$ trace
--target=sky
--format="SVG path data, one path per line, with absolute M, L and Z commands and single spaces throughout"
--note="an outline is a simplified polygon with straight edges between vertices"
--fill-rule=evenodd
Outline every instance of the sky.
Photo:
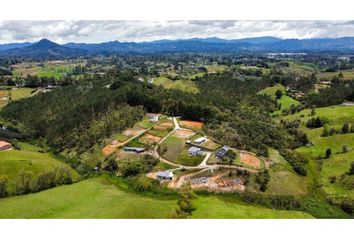
M 198 38 L 217 37 L 225 39 L 236 39 L 249 37 L 272 36 L 285 39 L 294 38 L 302 39 L 309 38 L 318 38 L 329 37 L 333 38 L 342 37 L 354 37 L 354 21 L 232 21 L 215 21 L 211 20 L 203 21 L 117 21 L 95 21 L 91 20 L 83 21 L 62 21 L 0 21 L 0 43 L 25 42 L 35 42 L 43 38 L 62 44 L 70 42 L 76 42 L 97 43 L 117 40 L 123 42 L 132 41 L 137 42 L 158 40 L 165 39 L 179 39 Z

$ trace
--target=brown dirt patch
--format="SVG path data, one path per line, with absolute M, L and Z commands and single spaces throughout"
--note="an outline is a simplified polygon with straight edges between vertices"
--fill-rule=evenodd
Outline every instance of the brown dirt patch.
M 158 130 L 165 130 L 170 128 L 174 128 L 172 127 L 174 126 L 172 122 L 163 122 L 159 124 L 154 127 L 153 129 Z
M 194 128 L 201 129 L 203 128 L 203 124 L 202 122 L 194 121 L 182 120 L 179 122 L 181 126 L 189 127 Z
M 102 149 L 102 153 L 106 156 L 108 156 L 112 154 L 116 151 L 116 147 L 115 145 L 111 145 L 111 144 L 106 146 Z
M 7 97 L 8 96 L 8 92 L 6 91 L 0 91 L 0 97 L 2 98 L 3 97 Z
M 177 136 L 176 137 L 185 139 L 190 137 L 196 134 L 194 131 L 185 129 L 179 129 L 175 131 L 174 130 L 173 136 Z
M 259 168 L 261 163 L 260 164 L 260 159 L 253 155 L 248 153 L 243 153 L 241 152 L 240 154 L 241 162 L 250 166 L 257 168 Z
M 148 134 L 146 134 L 139 139 L 140 141 L 141 142 L 147 144 L 156 143 L 160 141 L 161 139 L 160 137 L 152 135 L 153 134 L 146 133 Z
M 135 127 L 133 128 L 129 128 L 124 131 L 123 134 L 124 135 L 129 137 L 136 136 L 142 133 L 143 131 L 144 133 L 144 129 L 142 128 Z

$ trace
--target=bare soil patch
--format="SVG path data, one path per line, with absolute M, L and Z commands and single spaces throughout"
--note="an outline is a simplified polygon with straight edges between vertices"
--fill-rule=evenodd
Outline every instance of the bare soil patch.
M 160 137 L 152 135 L 153 134 L 146 133 L 148 134 L 146 134 L 139 139 L 140 141 L 141 142 L 147 144 L 156 143 L 160 141 L 161 139 Z
M 245 153 L 241 152 L 240 154 L 241 162 L 250 166 L 257 168 L 259 168 L 261 164 L 260 159 L 253 155 L 248 153 Z
M 116 147 L 117 146 L 113 145 L 110 144 L 106 146 L 102 149 L 102 153 L 106 156 L 108 156 L 112 154 L 116 151 Z
M 202 122 L 194 121 L 182 120 L 179 122 L 181 126 L 194 128 L 198 129 L 202 129 L 203 128 L 203 124 Z
M 165 130 L 170 128 L 174 128 L 172 127 L 174 126 L 172 122 L 166 121 L 167 122 L 163 122 L 155 126 L 153 129 L 158 130 Z
M 175 136 L 179 138 L 186 139 L 196 134 L 194 131 L 186 129 L 177 129 L 179 130 L 175 130 L 173 134 L 173 136 Z
M 134 136 L 136 136 L 142 133 L 143 131 L 144 133 L 144 129 L 139 127 L 133 127 L 135 128 L 130 128 L 126 129 L 123 133 L 123 135 L 131 137 Z

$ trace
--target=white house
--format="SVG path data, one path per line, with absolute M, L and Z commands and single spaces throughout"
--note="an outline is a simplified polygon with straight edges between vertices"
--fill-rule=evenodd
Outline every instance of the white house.
M 161 172 L 157 172 L 156 175 L 157 179 L 162 181 L 163 180 L 172 180 L 174 175 L 172 172 L 168 171 L 159 171 Z
M 202 137 L 198 138 L 193 141 L 194 143 L 199 145 L 206 141 L 208 139 L 205 137 Z

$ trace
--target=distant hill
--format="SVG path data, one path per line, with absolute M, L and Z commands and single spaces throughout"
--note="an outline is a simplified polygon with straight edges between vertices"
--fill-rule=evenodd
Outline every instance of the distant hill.
M 0 55 L 10 56 L 17 57 L 23 57 L 44 58 L 62 58 L 74 56 L 84 55 L 88 52 L 82 49 L 74 49 L 66 47 L 50 41 L 46 39 L 43 39 L 38 42 L 25 47 L 15 48 L 0 52 Z
M 267 36 L 267 37 L 248 38 L 231 40 L 216 38 L 198 38 L 174 40 L 161 40 L 149 42 L 123 42 L 115 41 L 91 44 L 87 43 L 69 43 L 62 45 L 55 43 L 45 39 L 33 44 L 29 43 L 17 43 L 0 45 L 0 56 L 28 57 L 37 58 L 64 58 L 69 57 L 102 54 L 133 53 L 145 54 L 186 52 L 199 53 L 236 53 L 265 52 L 339 52 L 354 53 L 354 37 L 332 38 L 294 39 L 281 39 Z
M 21 43 L 12 43 L 4 44 L 0 44 L 0 51 L 3 51 L 16 48 L 21 48 L 26 47 L 31 45 L 33 44 L 28 42 L 25 42 Z

